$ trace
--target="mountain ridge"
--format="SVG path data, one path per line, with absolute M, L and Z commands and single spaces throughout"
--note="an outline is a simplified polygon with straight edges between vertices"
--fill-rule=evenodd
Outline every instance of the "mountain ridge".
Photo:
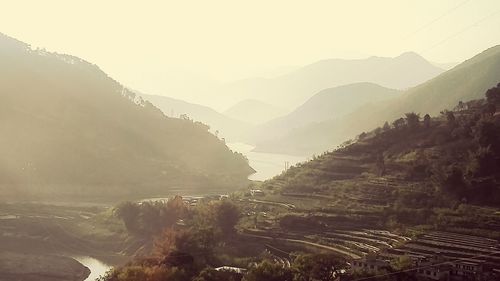
M 288 114 L 269 121 L 255 128 L 254 139 L 259 141 L 266 140 L 265 135 L 268 140 L 284 134 L 290 131 L 307 125 L 332 119 L 337 119 L 342 117 L 362 106 L 367 104 L 396 97 L 402 91 L 386 88 L 376 84 L 368 82 L 360 82 L 321 90 L 310 98 L 303 104 Z
M 256 151 L 277 152 L 304 155 L 326 151 L 364 131 L 371 130 L 387 121 L 400 117 L 407 112 L 414 111 L 418 113 L 436 115 L 444 108 L 454 107 L 460 101 L 465 101 L 480 98 L 487 89 L 497 84 L 500 80 L 500 46 L 494 46 L 467 60 L 455 67 L 426 82 L 407 90 L 395 99 L 362 107 L 339 120 L 330 120 L 299 128 L 282 138 L 272 141 L 268 141 L 257 144 Z
M 371 82 L 388 88 L 399 89 L 405 89 L 417 85 L 430 79 L 443 72 L 444 70 L 434 65 L 418 54 L 407 53 L 396 57 L 372 57 L 361 59 L 326 59 L 308 64 L 288 73 L 272 78 L 251 78 L 237 81 L 223 85 L 218 93 L 222 94 L 226 101 L 233 103 L 246 99 L 255 99 L 289 109 L 298 107 L 314 94 L 323 89 L 360 82 Z
M 159 95 L 153 95 L 138 93 L 143 97 L 151 102 L 156 106 L 162 110 L 165 115 L 172 117 L 179 117 L 185 114 L 189 118 L 209 125 L 212 133 L 218 132 L 217 135 L 223 137 L 232 141 L 236 141 L 240 140 L 245 136 L 247 131 L 252 127 L 252 125 L 236 119 L 219 112 L 207 106 L 188 102 L 180 99 Z

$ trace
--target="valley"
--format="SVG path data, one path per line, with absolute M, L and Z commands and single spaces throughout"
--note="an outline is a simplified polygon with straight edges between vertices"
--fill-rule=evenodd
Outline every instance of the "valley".
M 302 1 L 154 1 L 146 3 L 116 1 L 52 2 L 31 0 L 4 4 L 0 35 L 0 281 L 500 281 L 500 40 L 493 36 L 500 26 L 500 1 L 385 1 L 320 1 L 313 3 Z

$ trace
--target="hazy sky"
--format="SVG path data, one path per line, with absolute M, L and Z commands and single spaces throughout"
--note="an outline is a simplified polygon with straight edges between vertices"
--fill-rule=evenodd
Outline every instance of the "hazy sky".
M 243 1 L 232 0 L 168 1 L 111 1 L 107 0 L 63 1 L 40 0 L 26 1 L 3 1 L 0 11 L 0 31 L 28 43 L 54 51 L 76 55 L 97 64 L 113 77 L 134 88 L 148 92 L 176 96 L 175 89 L 194 77 L 201 79 L 227 81 L 248 76 L 276 73 L 293 66 L 302 65 L 326 58 L 358 58 L 370 56 L 396 56 L 405 51 L 414 51 L 433 61 L 442 62 L 462 61 L 489 47 L 500 44 L 500 0 L 402 0 L 286 1 L 259 0 Z

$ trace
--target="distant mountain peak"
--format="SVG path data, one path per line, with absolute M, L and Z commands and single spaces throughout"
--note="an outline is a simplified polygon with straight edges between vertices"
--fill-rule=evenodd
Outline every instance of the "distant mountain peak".
M 401 53 L 398 57 L 411 57 L 420 58 L 424 59 L 421 55 L 413 51 L 409 51 Z

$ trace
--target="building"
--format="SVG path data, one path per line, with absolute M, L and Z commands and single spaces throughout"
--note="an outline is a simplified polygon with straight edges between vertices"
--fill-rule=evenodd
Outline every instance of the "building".
M 390 262 L 387 260 L 379 259 L 378 256 L 367 256 L 365 257 L 360 259 L 356 259 L 352 261 L 351 266 L 351 271 L 365 272 L 369 273 L 374 274 L 382 273 L 383 272 L 390 267 Z
M 452 264 L 444 259 L 441 255 L 435 255 L 435 256 L 423 258 L 424 259 L 419 260 L 416 270 L 417 276 L 425 278 L 429 280 L 433 280 L 446 281 L 450 280 L 451 273 L 452 269 Z
M 453 266 L 452 271 L 452 280 L 459 280 L 476 281 L 483 280 L 483 275 L 485 274 L 484 265 L 485 261 L 476 259 L 462 259 L 451 262 Z
M 265 194 L 262 190 L 258 189 L 251 189 L 250 192 L 251 196 L 264 196 Z

